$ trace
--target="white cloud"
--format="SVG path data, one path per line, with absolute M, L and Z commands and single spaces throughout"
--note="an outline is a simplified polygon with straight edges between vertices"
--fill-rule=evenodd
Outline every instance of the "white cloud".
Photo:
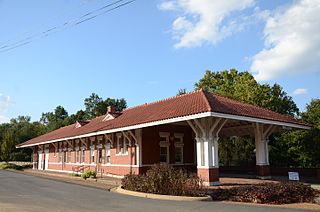
M 235 17 L 231 20 L 227 20 L 231 13 L 234 12 L 241 11 L 254 5 L 254 0 L 182 0 L 172 0 L 168 1 L 165 1 L 158 7 L 163 10 L 177 10 L 180 14 L 173 23 L 172 29 L 174 38 L 177 39 L 176 48 L 193 47 L 197 47 L 203 45 L 204 43 L 215 44 L 231 34 L 235 31 L 241 29 L 241 23 L 238 22 L 243 18 Z
M 307 94 L 308 90 L 305 88 L 298 88 L 294 90 L 293 93 L 294 96 L 302 95 Z
M 7 110 L 9 107 L 11 103 L 11 100 L 9 96 L 6 96 L 0 93 L 0 123 L 8 122 L 9 121 L 9 117 L 8 119 L 4 114 Z
M 320 69 L 320 0 L 299 0 L 301 1 L 296 1 L 288 7 L 275 12 L 267 18 L 266 24 L 264 30 L 265 48 L 255 55 L 252 59 L 251 70 L 254 74 L 257 80 L 268 80 L 294 74 L 301 74 L 318 70 Z
M 174 10 L 176 7 L 176 3 L 173 1 L 165 1 L 167 2 L 162 2 L 164 3 L 160 4 L 159 9 L 164 10 Z

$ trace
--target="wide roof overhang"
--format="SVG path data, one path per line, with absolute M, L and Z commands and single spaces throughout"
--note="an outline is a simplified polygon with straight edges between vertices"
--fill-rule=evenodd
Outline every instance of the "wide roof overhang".
M 294 128 L 299 129 L 303 129 L 307 130 L 312 128 L 308 125 L 304 124 L 300 124 L 287 122 L 268 119 L 259 118 L 246 116 L 241 116 L 232 114 L 228 114 L 213 112 L 204 112 L 202 113 L 177 117 L 161 120 L 155 121 L 134 125 L 117 128 L 111 129 L 92 132 L 75 136 L 69 137 L 65 137 L 57 139 L 45 141 L 37 143 L 32 144 L 28 144 L 17 146 L 17 148 L 22 148 L 35 146 L 52 143 L 62 141 L 77 139 L 95 136 L 113 133 L 131 130 L 160 125 L 167 124 L 171 124 L 190 120 L 197 119 L 205 118 L 209 117 L 222 118 L 230 120 L 245 121 L 245 122 L 258 123 L 270 125 L 274 125 L 285 128 L 289 129 Z

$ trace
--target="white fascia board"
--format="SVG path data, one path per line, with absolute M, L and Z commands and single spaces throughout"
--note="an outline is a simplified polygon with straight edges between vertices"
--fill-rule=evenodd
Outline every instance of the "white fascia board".
M 302 129 L 311 129 L 311 127 L 303 125 L 296 124 L 284 122 L 268 120 L 266 119 L 254 118 L 250 117 L 242 116 L 227 114 L 212 112 L 205 112 L 203 113 L 173 118 L 157 121 L 151 122 L 119 128 L 101 131 L 85 134 L 77 136 L 57 139 L 43 142 L 35 144 L 24 145 L 16 148 L 21 148 L 34 146 L 63 141 L 87 137 L 101 135 L 111 133 L 124 131 L 142 128 L 154 126 L 159 125 L 172 123 L 190 120 L 207 117 L 216 117 L 236 120 L 252 122 L 267 124 L 271 124 L 276 125 Z
M 245 121 L 257 123 L 269 124 L 274 125 L 284 126 L 289 127 L 301 129 L 311 129 L 311 127 L 310 126 L 295 124 L 286 122 L 276 121 L 265 119 L 249 117 L 236 115 L 226 114 L 212 112 L 211 115 L 211 116 L 215 117 L 231 119 Z

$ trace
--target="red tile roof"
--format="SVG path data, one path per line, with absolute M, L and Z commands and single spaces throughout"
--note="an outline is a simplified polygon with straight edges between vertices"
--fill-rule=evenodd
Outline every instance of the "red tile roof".
M 90 133 L 127 127 L 142 124 L 169 119 L 174 118 L 198 114 L 206 112 L 212 112 L 224 114 L 255 118 L 299 125 L 308 126 L 304 123 L 289 116 L 284 115 L 262 108 L 248 104 L 247 104 L 201 90 L 178 96 L 173 97 L 155 102 L 134 107 L 122 111 L 122 114 L 114 119 L 103 121 L 105 115 L 94 118 L 89 123 L 78 128 L 75 128 L 76 124 L 69 125 L 27 141 L 19 145 L 21 147 L 28 145 L 35 145 L 39 143 L 55 140 L 84 135 Z

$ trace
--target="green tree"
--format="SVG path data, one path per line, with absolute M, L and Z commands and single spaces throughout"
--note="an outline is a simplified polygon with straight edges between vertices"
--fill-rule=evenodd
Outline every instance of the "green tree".
M 307 106 L 307 111 L 302 113 L 301 114 L 302 120 L 310 124 L 314 127 L 310 130 L 298 130 L 287 132 L 281 134 L 275 135 L 275 137 L 271 139 L 270 143 L 271 145 L 270 155 L 271 163 L 276 166 L 303 167 L 309 168 L 314 167 L 320 167 L 320 103 L 320 99 L 313 99 Z
M 54 110 L 54 112 L 50 112 L 42 113 L 42 115 L 40 119 L 40 122 L 47 126 L 47 132 L 52 131 L 59 128 L 67 125 L 68 113 L 62 106 L 57 106 Z
M 12 153 L 14 152 L 15 148 L 15 143 L 16 143 L 14 134 L 13 130 L 10 130 L 6 131 L 3 137 L 1 145 L 1 159 L 6 162 L 10 161 Z
M 308 123 L 312 124 L 314 128 L 320 129 L 320 99 L 312 99 L 310 103 L 310 104 L 307 105 L 307 111 L 302 113 L 301 115 L 303 120 L 307 122 Z
M 299 114 L 299 110 L 291 97 L 287 95 L 287 94 L 280 85 L 276 84 L 272 86 L 265 84 L 260 84 L 256 81 L 251 73 L 247 72 L 239 72 L 235 69 L 231 69 L 230 71 L 225 70 L 220 72 L 214 72 L 207 70 L 204 75 L 195 85 L 195 89 L 202 89 L 224 96 L 247 103 L 255 105 L 269 109 L 280 113 L 289 115 L 293 116 Z
M 97 116 L 98 112 L 97 110 L 99 107 L 99 106 L 103 101 L 103 99 L 96 94 L 94 93 L 92 93 L 89 98 L 85 98 L 84 102 L 85 108 L 86 117 L 87 119 L 91 119 Z
M 177 95 L 178 96 L 188 93 L 187 92 L 185 88 L 183 89 L 179 89 Z
M 118 99 L 108 98 L 104 100 L 96 94 L 94 93 L 92 93 L 89 97 L 84 100 L 85 110 L 85 119 L 90 119 L 106 114 L 108 106 L 114 106 L 117 111 L 121 111 L 127 107 L 127 105 L 126 100 L 122 98 L 120 99 Z
M 280 113 L 292 116 L 297 116 L 299 112 L 298 108 L 293 100 L 283 89 L 280 85 L 276 84 L 271 86 L 268 84 L 261 84 L 256 81 L 251 73 L 247 72 L 239 72 L 235 69 L 231 69 L 230 71 L 227 70 L 215 72 L 207 70 L 204 75 L 195 85 L 195 89 L 202 89 L 243 102 L 266 108 L 274 111 Z M 222 139 L 219 143 L 219 154 L 221 159 L 221 163 L 225 164 L 242 165 L 252 163 L 254 157 L 254 153 L 253 151 L 255 147 L 253 138 L 248 137 L 246 138 L 242 137 L 231 141 L 228 139 Z M 273 153 L 278 154 L 273 159 L 276 161 L 281 161 L 288 156 L 284 157 L 279 157 L 279 151 L 286 151 L 288 147 L 284 144 L 280 144 L 272 149 Z M 274 144 L 276 142 L 270 142 L 270 144 Z

